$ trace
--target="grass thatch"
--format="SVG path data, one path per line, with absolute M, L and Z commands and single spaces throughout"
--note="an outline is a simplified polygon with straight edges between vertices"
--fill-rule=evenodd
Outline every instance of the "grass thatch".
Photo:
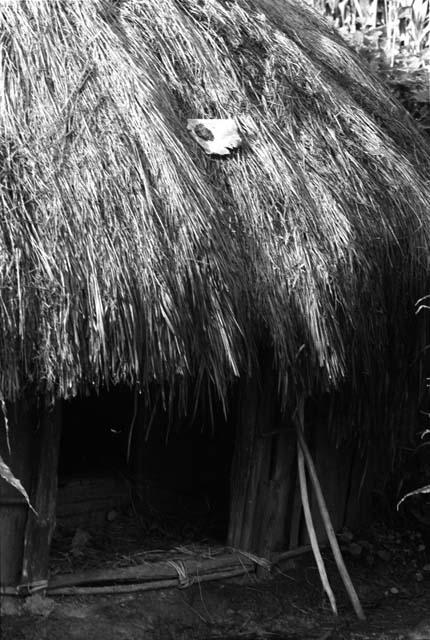
M 414 125 L 340 38 L 312 10 L 288 0 L 44 0 L 35 2 L 1 0 L 0 7 L 1 102 L 0 107 L 1 202 L 0 263 L 0 387 L 7 398 L 14 398 L 29 380 L 67 397 L 83 386 L 113 381 L 211 380 L 222 395 L 230 378 L 251 368 L 261 339 L 274 346 L 282 390 L 295 383 L 306 392 L 327 389 L 348 377 L 359 390 L 363 376 L 376 388 L 390 365 L 402 371 L 417 354 L 404 330 L 416 298 L 426 293 L 430 219 L 429 155 Z M 187 118 L 236 117 L 248 144 L 226 160 L 207 157 L 187 132 Z

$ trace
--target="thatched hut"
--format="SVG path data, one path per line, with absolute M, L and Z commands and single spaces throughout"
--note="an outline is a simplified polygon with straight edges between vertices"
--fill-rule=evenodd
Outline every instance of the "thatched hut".
M 414 302 L 428 291 L 430 157 L 420 133 L 402 109 L 331 28 L 311 10 L 288 0 L 91 0 L 22 2 L 14 0 L 0 3 L 1 94 L 0 99 L 1 210 L 0 255 L 0 391 L 9 426 L 10 454 L 3 429 L 1 455 L 30 494 L 38 519 L 16 497 L 15 491 L 2 485 L 2 558 L 15 538 L 10 568 L 2 561 L 2 588 L 44 580 L 55 513 L 56 469 L 61 418 L 60 401 L 124 385 L 141 393 L 144 418 L 134 421 L 134 437 L 153 421 L 155 393 L 176 417 L 203 405 L 203 398 L 234 418 L 236 437 L 228 541 L 233 545 L 264 554 L 298 538 L 294 504 L 295 458 L 291 426 L 301 416 L 320 468 L 331 471 L 324 476 L 339 525 L 357 493 L 362 474 L 350 476 L 350 468 L 363 469 L 362 456 L 371 449 L 391 459 L 408 418 L 416 411 L 411 385 L 425 335 L 414 313 Z M 223 157 L 205 152 L 187 128 L 188 119 L 233 119 L 241 146 Z

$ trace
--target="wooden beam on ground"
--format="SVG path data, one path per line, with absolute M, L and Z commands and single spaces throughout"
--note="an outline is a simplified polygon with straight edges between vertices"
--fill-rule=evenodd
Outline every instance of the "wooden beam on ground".
M 147 588 L 151 588 L 151 583 L 157 584 L 169 581 L 174 581 L 167 586 L 187 586 L 195 581 L 199 582 L 204 577 L 214 579 L 225 577 L 229 575 L 240 575 L 254 572 L 255 564 L 252 559 L 245 555 L 232 551 L 208 557 L 199 557 L 179 556 L 175 558 L 153 562 L 146 562 L 134 566 L 118 568 L 93 570 L 77 573 L 54 576 L 49 582 L 49 593 L 54 594 L 61 590 L 73 587 L 101 587 L 116 584 L 132 584 L 137 583 L 148 584 Z

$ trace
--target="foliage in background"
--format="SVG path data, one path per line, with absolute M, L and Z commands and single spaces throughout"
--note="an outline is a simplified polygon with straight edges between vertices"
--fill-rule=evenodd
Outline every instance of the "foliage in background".
M 329 0 L 308 0 L 316 8 L 332 19 L 336 28 L 353 33 L 361 31 L 382 40 L 386 54 L 392 59 L 401 50 L 406 50 L 417 54 L 422 53 L 424 62 L 429 60 L 430 32 L 430 5 L 429 0 Z
M 328 18 L 342 34 L 367 60 L 370 67 L 384 78 L 402 104 L 430 136 L 430 0 L 372 0 L 310 0 L 311 4 Z M 412 449 L 405 447 L 399 450 L 398 476 L 393 494 L 399 508 L 406 500 L 406 513 L 409 520 L 428 527 L 430 523 L 430 484 L 430 470 L 428 452 L 429 441 L 422 442 L 423 434 L 420 442 Z M 424 404 L 428 406 L 428 394 L 424 390 L 422 394 Z M 416 440 L 411 430 L 411 442 Z M 430 430 L 426 429 L 423 433 L 428 436 Z M 424 305 L 421 299 L 419 312 Z
M 378 72 L 391 87 L 397 97 L 426 131 L 430 134 L 430 0 L 424 0 L 345 0 L 307 0 L 329 19 L 349 42 L 366 57 L 371 68 Z

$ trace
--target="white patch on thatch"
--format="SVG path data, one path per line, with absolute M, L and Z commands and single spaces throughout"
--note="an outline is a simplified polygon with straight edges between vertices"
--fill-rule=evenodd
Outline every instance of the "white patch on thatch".
M 188 119 L 187 124 L 187 128 L 195 140 L 204 150 L 207 154 L 224 155 L 228 155 L 232 149 L 238 148 L 242 142 L 236 121 L 230 118 L 228 119 Z

